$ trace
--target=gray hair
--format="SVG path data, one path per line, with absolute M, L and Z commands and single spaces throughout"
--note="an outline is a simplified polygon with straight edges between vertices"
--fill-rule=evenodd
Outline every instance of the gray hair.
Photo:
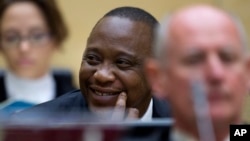
M 158 26 L 155 31 L 155 38 L 153 46 L 153 54 L 156 59 L 161 60 L 162 60 L 165 55 L 166 55 L 167 49 L 169 42 L 170 38 L 169 40 L 170 33 L 169 35 L 170 25 L 170 24 L 172 17 L 172 15 L 168 15 L 159 26 L 158 24 Z M 235 25 L 240 37 L 240 41 L 242 45 L 243 51 L 245 53 L 249 52 L 248 51 L 248 40 L 246 32 L 242 22 L 239 17 L 236 16 L 228 12 L 227 13 L 230 17 Z M 165 57 L 164 59 L 166 59 Z
M 244 31 L 246 31 L 242 22 L 240 18 L 237 16 L 231 13 L 229 13 L 229 15 L 234 23 L 239 34 L 241 42 L 243 49 L 243 50 L 245 53 L 249 51 L 248 46 L 248 37 L 246 32 Z
M 170 15 L 165 18 L 165 20 L 161 23 L 163 24 L 159 24 L 155 31 L 155 39 L 153 43 L 153 56 L 158 59 L 160 60 L 165 54 L 166 50 L 165 46 L 167 45 L 169 41 L 168 42 L 169 37 L 169 33 L 171 18 L 172 16 Z

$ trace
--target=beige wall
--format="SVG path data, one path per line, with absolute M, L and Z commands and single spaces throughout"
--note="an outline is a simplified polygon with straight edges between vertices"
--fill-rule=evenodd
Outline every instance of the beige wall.
M 70 30 L 70 36 L 64 45 L 64 49 L 58 52 L 53 59 L 52 64 L 59 67 L 65 67 L 69 68 L 73 71 L 75 76 L 76 82 L 78 85 L 78 71 L 80 66 L 81 58 L 86 42 L 88 35 L 95 24 L 104 14 L 110 10 L 119 6 L 136 6 L 144 9 L 148 11 L 153 14 L 156 18 L 160 20 L 166 14 L 170 11 L 181 6 L 194 3 L 198 3 L 203 2 L 213 4 L 222 7 L 231 11 L 238 15 L 242 18 L 244 24 L 247 28 L 247 33 L 250 34 L 250 0 L 57 0 L 60 7 L 63 13 Z M 0 58 L 0 67 L 4 66 L 3 60 L 4 59 Z M 247 104 L 246 111 L 250 111 L 250 104 Z M 250 114 L 245 114 L 245 118 L 246 116 Z M 250 112 L 245 112 L 246 113 L 250 113 Z

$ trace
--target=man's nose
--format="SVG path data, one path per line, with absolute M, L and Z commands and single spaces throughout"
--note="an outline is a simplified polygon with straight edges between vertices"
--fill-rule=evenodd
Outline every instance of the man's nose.
M 218 82 L 222 80 L 223 80 L 223 79 L 225 75 L 225 68 L 223 63 L 219 57 L 217 56 L 213 56 L 209 58 L 206 70 L 208 79 L 213 81 L 214 82 Z
M 95 71 L 94 76 L 95 80 L 101 83 L 105 83 L 114 81 L 115 80 L 115 76 L 112 70 L 113 69 L 107 66 L 103 66 L 99 68 L 98 68 L 96 72 Z

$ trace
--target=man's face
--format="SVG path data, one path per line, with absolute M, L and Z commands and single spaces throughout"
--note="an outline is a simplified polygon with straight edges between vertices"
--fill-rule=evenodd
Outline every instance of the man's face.
M 213 122 L 219 122 L 224 121 L 225 122 L 238 120 L 242 107 L 244 96 L 247 92 L 246 64 L 244 58 L 242 45 L 235 27 L 231 21 L 227 19 L 221 19 L 221 22 L 215 22 L 209 19 L 202 22 L 188 21 L 184 24 L 179 22 L 170 31 L 170 40 L 169 48 L 167 48 L 167 61 L 164 69 L 166 77 L 166 87 L 165 91 L 169 94 L 169 100 L 172 105 L 173 111 L 178 120 L 195 120 L 193 108 L 191 82 L 193 79 L 198 78 L 203 81 L 209 106 L 209 113 L 211 116 Z
M 89 37 L 81 65 L 79 78 L 81 90 L 86 98 L 91 109 L 107 107 L 114 107 L 119 94 L 122 92 L 126 93 L 128 98 L 126 103 L 127 107 L 132 107 L 144 112 L 151 98 L 150 90 L 146 82 L 143 70 L 143 66 L 145 58 L 148 57 L 151 44 L 151 32 L 150 27 L 143 23 L 129 20 L 130 19 L 115 17 L 106 17 L 99 22 L 93 30 Z

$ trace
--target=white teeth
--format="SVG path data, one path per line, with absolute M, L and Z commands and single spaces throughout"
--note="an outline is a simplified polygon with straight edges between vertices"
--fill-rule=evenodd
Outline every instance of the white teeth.
M 94 92 L 98 95 L 101 96 L 105 96 L 114 95 L 116 93 L 103 93 L 95 90 Z

